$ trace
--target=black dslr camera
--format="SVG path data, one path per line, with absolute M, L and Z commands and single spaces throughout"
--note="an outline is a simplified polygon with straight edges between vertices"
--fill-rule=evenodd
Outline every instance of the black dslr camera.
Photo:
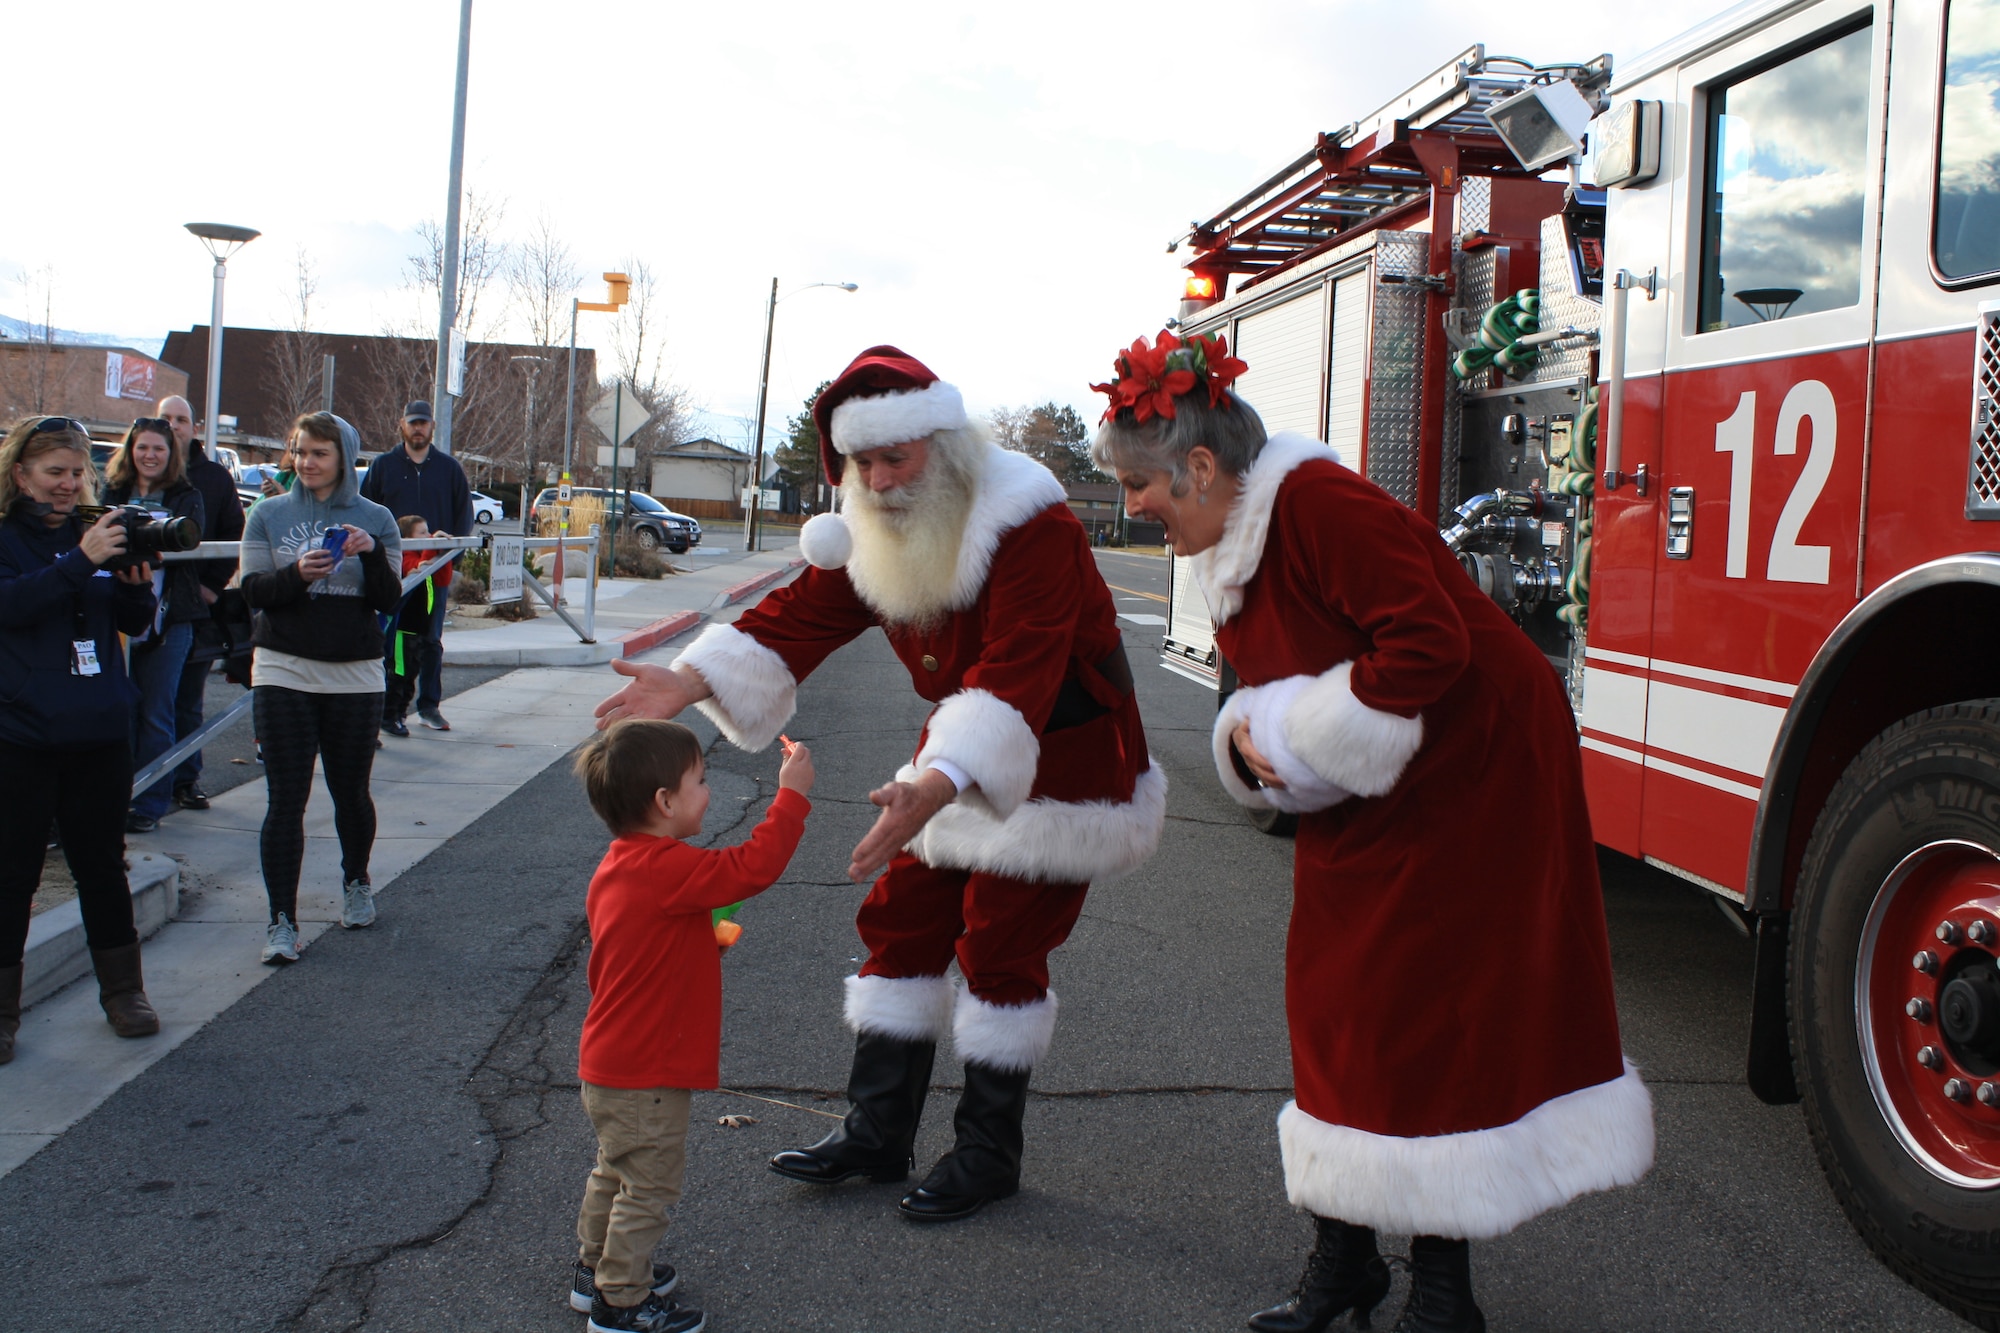
M 101 568 L 113 571 L 132 569 L 143 563 L 158 563 L 157 557 L 164 552 L 195 550 L 201 543 L 200 525 L 194 519 L 183 516 L 158 519 L 142 507 L 130 504 L 114 506 L 78 505 L 75 512 L 88 523 L 94 523 L 107 514 L 115 514 L 126 535 L 126 548 L 124 553 L 109 560 Z

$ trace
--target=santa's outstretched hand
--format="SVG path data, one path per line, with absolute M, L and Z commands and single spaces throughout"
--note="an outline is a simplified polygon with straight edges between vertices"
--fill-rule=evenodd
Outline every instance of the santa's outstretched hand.
M 694 704 L 711 697 L 712 692 L 705 680 L 691 668 L 632 663 L 616 658 L 610 664 L 615 673 L 631 678 L 631 683 L 596 706 L 597 729 L 603 730 L 615 722 L 631 718 L 671 719 Z
M 871 878 L 912 839 L 937 812 L 954 800 L 959 792 L 952 780 L 936 770 L 925 770 L 914 783 L 893 781 L 871 792 L 869 799 L 882 810 L 875 824 L 854 850 L 848 872 L 851 881 L 859 883 Z

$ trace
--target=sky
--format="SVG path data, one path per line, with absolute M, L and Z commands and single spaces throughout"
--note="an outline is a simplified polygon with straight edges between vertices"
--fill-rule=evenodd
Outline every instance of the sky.
M 779 421 L 866 345 L 894 342 L 961 387 L 974 411 L 1053 400 L 1099 415 L 1088 382 L 1105 377 L 1114 351 L 1175 313 L 1181 271 L 1165 245 L 1312 146 L 1314 133 L 1358 119 L 1473 43 L 1540 62 L 1632 57 L 1725 8 L 1547 0 L 1502 11 L 1466 0 L 1236 0 L 1232 5 L 1046 0 L 975 6 L 943 0 L 862 4 L 473 0 L 466 185 L 504 206 L 503 239 L 546 221 L 591 279 L 577 295 L 603 299 L 598 273 L 640 256 L 661 276 L 667 373 L 704 409 L 746 416 L 753 410 L 769 283 L 780 278 L 770 412 Z M 48 274 L 54 325 L 151 339 L 210 319 L 211 263 L 182 223 L 217 220 L 263 231 L 228 266 L 227 324 L 284 327 L 299 253 L 319 271 L 315 324 L 326 332 L 375 333 L 413 313 L 403 274 L 421 223 L 444 217 L 458 11 L 454 0 L 351 0 L 316 7 L 257 0 L 14 5 L 6 23 L 11 48 L 57 56 L 73 80 L 42 80 L 15 102 L 0 164 L 17 204 L 0 233 L 0 314 L 24 318 L 34 273 Z M 609 349 L 605 316 L 584 313 L 578 341 Z M 520 336 L 502 317 L 488 336 Z

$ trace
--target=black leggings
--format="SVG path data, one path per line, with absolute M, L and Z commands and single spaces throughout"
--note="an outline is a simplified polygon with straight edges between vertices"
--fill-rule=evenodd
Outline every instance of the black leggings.
M 52 822 L 57 826 L 75 884 L 88 946 L 100 950 L 118 948 L 138 940 L 124 863 L 124 820 L 131 798 L 132 765 L 130 747 L 123 741 L 84 749 L 47 750 L 0 744 L 0 889 L 0 968 L 21 964 Z
M 281 911 L 296 924 L 298 886 L 305 845 L 304 821 L 316 755 L 322 760 L 326 787 L 332 796 L 345 880 L 365 879 L 376 830 L 376 816 L 369 788 L 383 694 L 321 694 L 259 684 L 253 691 L 256 734 L 264 752 L 269 803 L 260 838 L 261 863 L 273 922 Z

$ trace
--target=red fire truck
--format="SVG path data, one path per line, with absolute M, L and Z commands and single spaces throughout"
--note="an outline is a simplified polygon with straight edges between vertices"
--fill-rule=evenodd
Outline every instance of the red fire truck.
M 1187 258 L 1182 332 L 1224 332 L 1250 368 L 1238 386 L 1273 430 L 1301 430 L 1437 523 L 1467 570 L 1540 645 L 1573 694 L 1597 840 L 1720 894 L 1756 935 L 1749 1084 L 1767 1102 L 1800 1101 L 1831 1185 L 1858 1231 L 1895 1269 L 1986 1328 L 2000 1325 L 2000 433 L 2000 0 L 1752 0 L 1613 73 L 1608 60 L 1540 67 L 1470 48 L 1372 116 L 1318 137 L 1298 159 L 1174 243 Z M 1170 666 L 1227 688 L 1201 595 L 1177 566 L 1165 653 Z M 1522 827 L 1490 830 L 1497 843 L 1533 833 L 1534 793 L 1523 792 Z

